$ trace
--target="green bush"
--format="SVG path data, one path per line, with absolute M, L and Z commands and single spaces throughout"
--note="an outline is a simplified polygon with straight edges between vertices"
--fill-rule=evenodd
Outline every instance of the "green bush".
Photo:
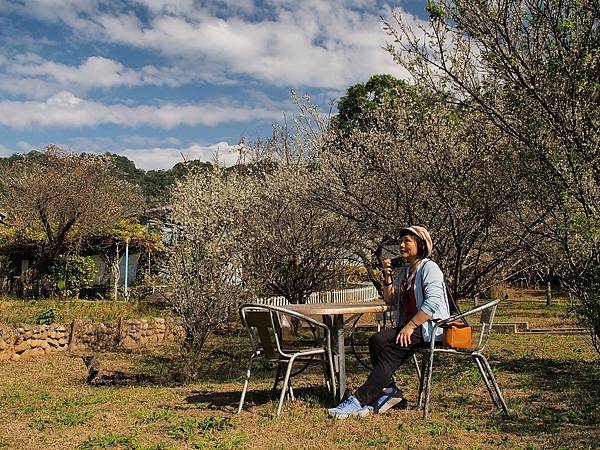
M 40 311 L 35 320 L 35 323 L 41 325 L 49 325 L 55 321 L 56 309 L 53 305 L 52 307 L 46 307 Z
M 77 297 L 81 289 L 92 285 L 95 276 L 96 270 L 95 264 L 92 258 L 87 256 L 61 256 L 55 260 L 49 272 L 50 284 L 61 296 L 70 297 Z

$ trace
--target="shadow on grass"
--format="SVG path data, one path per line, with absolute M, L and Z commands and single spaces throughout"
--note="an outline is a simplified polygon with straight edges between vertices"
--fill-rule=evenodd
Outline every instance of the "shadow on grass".
M 515 357 L 490 361 L 508 405 L 510 414 L 507 418 L 493 404 L 486 391 L 480 375 L 475 365 L 457 358 L 435 358 L 433 381 L 432 412 L 441 412 L 457 426 L 467 430 L 478 429 L 498 430 L 509 435 L 550 439 L 554 443 L 548 448 L 588 448 L 588 442 L 600 442 L 600 411 L 598 407 L 600 403 L 600 363 L 561 357 L 546 358 L 529 355 L 520 355 Z M 401 374 L 401 384 L 418 383 L 411 370 Z
M 239 390 L 221 392 L 203 391 L 194 391 L 191 396 L 186 397 L 185 401 L 190 404 L 196 404 L 211 409 L 216 409 L 230 412 L 233 410 L 237 411 L 243 385 L 241 383 Z M 310 405 L 320 407 L 330 406 L 332 401 L 326 389 L 321 386 L 308 386 L 306 387 L 294 388 L 294 394 L 296 399 Z M 252 385 L 249 386 L 244 405 L 244 410 L 269 403 L 278 403 L 281 391 L 280 387 L 273 392 L 272 389 L 252 389 Z
M 559 311 L 558 312 L 554 311 L 545 313 L 541 313 L 533 312 L 526 310 L 514 310 L 509 313 L 499 313 L 497 316 L 498 323 L 501 322 L 509 322 L 520 321 L 531 322 L 535 319 L 554 319 L 557 321 L 561 321 L 565 319 L 570 317 L 567 312 Z M 572 320 L 573 325 L 574 324 L 578 323 L 574 320 Z M 515 320 L 515 317 L 521 316 L 522 317 Z
M 501 422 L 504 431 L 525 435 L 551 434 L 556 432 L 558 426 L 572 425 L 585 428 L 593 425 L 596 430 L 600 420 L 600 411 L 597 406 L 600 402 L 600 364 L 596 362 L 581 361 L 570 359 L 554 359 L 524 356 L 495 364 L 495 371 L 499 373 L 510 373 L 521 376 L 511 380 L 511 388 L 519 390 L 523 395 L 508 401 L 513 414 L 512 420 Z
M 172 386 L 182 384 L 179 358 L 169 355 L 159 355 L 154 353 L 157 349 L 138 349 L 134 350 L 120 348 L 109 352 L 100 351 L 96 352 L 91 352 L 85 355 L 74 355 L 75 358 L 80 359 L 87 372 L 85 381 L 92 386 L 115 387 L 140 386 L 151 385 Z M 124 364 L 124 360 L 130 362 Z
M 192 394 L 185 398 L 186 403 L 194 404 L 211 409 L 216 409 L 230 411 L 233 409 L 237 408 L 241 393 L 241 387 L 239 391 L 216 392 L 212 391 L 194 391 Z
M 98 372 L 92 384 L 104 386 L 150 385 L 177 385 L 199 381 L 222 383 L 243 383 L 244 378 L 250 352 L 248 349 L 223 345 L 221 349 L 213 349 L 203 355 L 201 360 L 196 367 L 195 376 L 187 379 L 184 375 L 190 367 L 189 362 L 176 351 L 161 354 L 157 354 L 155 349 L 149 349 L 145 351 L 126 349 L 119 349 L 109 352 L 96 352 L 88 355 L 95 358 L 95 365 Z M 255 362 L 252 372 L 252 381 L 273 380 L 275 372 L 275 364 L 259 361 Z M 319 373 L 322 369 L 316 361 L 309 364 L 305 374 Z M 134 362 L 126 369 L 122 369 L 124 358 Z M 294 364 L 294 370 L 303 368 L 301 363 Z

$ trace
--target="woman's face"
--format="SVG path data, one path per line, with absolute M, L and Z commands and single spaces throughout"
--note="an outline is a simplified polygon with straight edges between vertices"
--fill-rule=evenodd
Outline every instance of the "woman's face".
M 399 242 L 400 256 L 408 261 L 414 260 L 418 258 L 418 245 L 415 237 L 410 234 L 406 234 L 401 238 Z

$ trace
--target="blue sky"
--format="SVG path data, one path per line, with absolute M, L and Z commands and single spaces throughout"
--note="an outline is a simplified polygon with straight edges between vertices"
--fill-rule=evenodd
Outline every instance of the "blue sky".
M 423 0 L 204 0 L 0 0 L 0 157 L 42 148 L 51 143 L 73 152 L 112 152 L 127 156 L 143 169 L 167 169 L 184 158 L 209 160 L 217 149 L 226 163 L 234 160 L 232 149 L 242 140 L 269 136 L 272 124 L 296 113 L 289 93 L 307 94 L 325 112 L 331 99 L 339 98 L 351 84 L 365 81 L 374 73 L 388 73 L 405 78 L 405 73 L 382 48 L 386 40 L 381 17 L 389 18 L 392 10 L 400 11 L 414 26 L 423 20 Z

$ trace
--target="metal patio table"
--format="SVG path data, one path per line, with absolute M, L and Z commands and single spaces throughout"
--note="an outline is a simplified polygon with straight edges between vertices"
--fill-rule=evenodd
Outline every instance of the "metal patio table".
M 327 303 L 297 304 L 285 305 L 284 308 L 306 315 L 312 316 L 321 315 L 325 324 L 329 327 L 332 333 L 332 347 L 335 371 L 338 385 L 337 396 L 339 402 L 344 396 L 346 388 L 345 359 L 344 330 L 345 321 L 344 316 L 352 316 L 356 317 L 357 314 L 374 313 L 384 313 L 391 310 L 391 307 L 381 300 L 376 301 L 345 303 Z

